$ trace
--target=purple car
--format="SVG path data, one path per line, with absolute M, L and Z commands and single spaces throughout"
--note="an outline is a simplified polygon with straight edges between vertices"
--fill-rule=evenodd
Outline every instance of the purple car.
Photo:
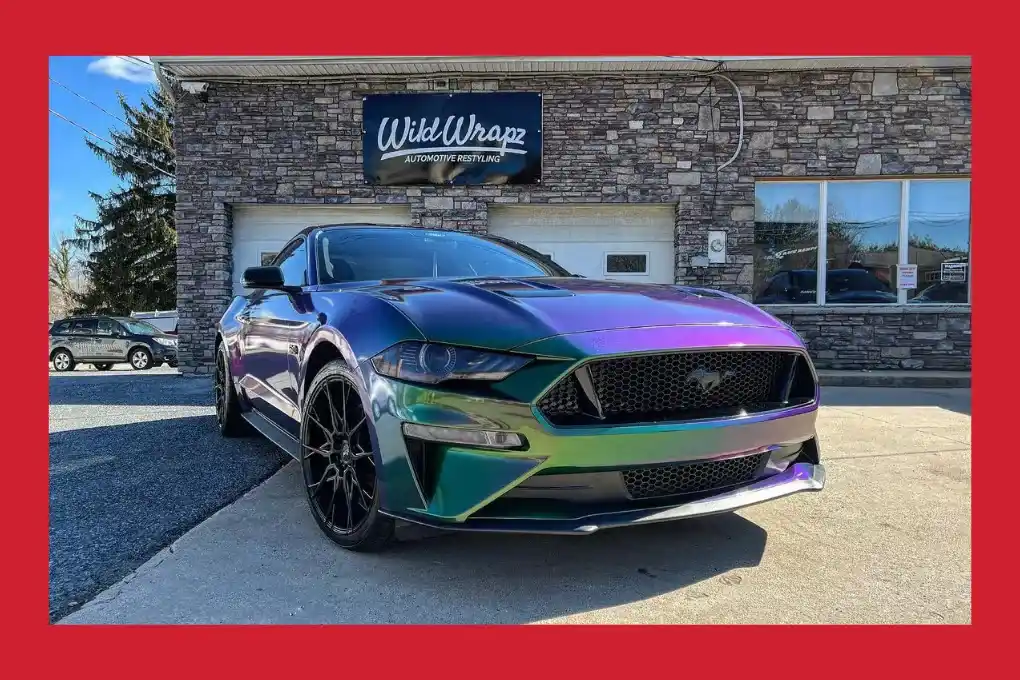
M 724 292 L 687 287 L 588 280 L 578 277 L 528 247 L 495 237 L 415 228 L 347 226 L 309 228 L 297 235 L 270 266 L 247 269 L 243 281 L 253 294 L 234 299 L 217 328 L 216 413 L 222 434 L 230 437 L 254 428 L 301 462 L 310 512 L 326 536 L 347 549 L 369 551 L 388 545 L 397 519 L 447 529 L 588 535 L 596 530 L 725 512 L 825 485 L 815 427 L 819 394 L 816 373 L 802 341 L 792 329 L 754 305 Z

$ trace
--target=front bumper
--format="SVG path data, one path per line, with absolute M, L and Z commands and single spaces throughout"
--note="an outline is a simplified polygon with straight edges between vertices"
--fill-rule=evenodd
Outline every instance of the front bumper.
M 821 490 L 826 475 L 819 459 L 815 430 L 817 401 L 780 411 L 753 414 L 738 418 L 647 425 L 552 427 L 532 404 L 476 397 L 388 379 L 363 366 L 381 469 L 381 511 L 396 518 L 433 527 L 457 530 L 585 534 L 604 528 L 658 522 L 730 511 L 796 493 Z M 634 500 L 607 485 L 591 484 L 601 490 L 593 496 L 579 497 L 573 493 L 581 485 L 559 484 L 558 479 L 587 477 L 619 478 L 624 470 L 753 455 L 764 455 L 767 462 L 749 479 L 739 485 L 686 495 Z M 520 450 L 496 450 L 430 442 L 424 447 L 404 435 L 403 423 L 518 433 L 528 444 Z M 564 490 L 540 499 L 525 497 L 544 487 Z

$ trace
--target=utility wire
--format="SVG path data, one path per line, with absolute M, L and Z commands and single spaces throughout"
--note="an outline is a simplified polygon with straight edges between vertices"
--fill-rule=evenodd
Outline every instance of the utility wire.
M 125 124 L 129 129 L 136 130 L 153 141 L 159 144 L 172 153 L 174 153 L 174 149 L 166 144 L 166 143 L 142 130 L 134 127 L 124 119 L 108 111 L 91 100 L 76 92 L 67 86 L 50 77 L 49 80 L 70 93 L 111 117 Z
M 119 58 L 126 61 L 144 66 L 152 68 L 153 66 L 152 62 L 147 62 L 134 56 L 127 56 L 115 55 Z
M 107 139 L 96 134 L 79 124 L 69 119 L 56 111 L 49 109 L 50 113 L 70 124 L 80 129 L 89 135 L 115 148 L 116 144 Z M 175 176 L 169 172 L 127 151 L 122 151 L 126 154 L 138 162 L 150 167 L 168 177 L 175 180 Z

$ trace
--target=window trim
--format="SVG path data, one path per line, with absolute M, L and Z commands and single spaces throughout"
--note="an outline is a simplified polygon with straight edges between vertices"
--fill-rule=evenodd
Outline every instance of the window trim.
M 818 184 L 819 202 L 818 238 L 816 256 L 816 266 L 820 283 L 817 287 L 815 305 L 791 305 L 787 303 L 771 303 L 759 305 L 764 308 L 815 307 L 838 308 L 859 308 L 863 307 L 884 309 L 901 307 L 912 310 L 928 307 L 945 307 L 962 311 L 970 308 L 972 301 L 972 271 L 969 258 L 972 239 L 973 221 L 969 218 L 968 229 L 968 293 L 966 302 L 954 302 L 913 305 L 908 303 L 906 289 L 896 288 L 897 303 L 866 305 L 858 303 L 829 303 L 825 299 L 827 276 L 827 230 L 828 186 L 832 183 L 875 182 L 894 182 L 900 184 L 900 211 L 898 229 L 897 279 L 899 266 L 909 264 L 909 228 L 910 188 L 912 182 L 967 182 L 969 186 L 973 180 L 970 175 L 953 176 L 948 175 L 914 176 L 841 178 L 837 177 L 765 178 L 755 180 L 755 188 L 759 184 L 777 184 L 814 183 Z
M 603 276 L 622 276 L 627 277 L 650 276 L 650 251 L 628 251 L 610 250 L 603 253 Z M 625 256 L 636 255 L 644 256 L 644 270 L 640 272 L 610 272 L 608 269 L 608 257 L 617 255 L 621 255 Z
M 277 258 L 283 250 L 272 251 L 270 250 L 259 250 L 257 254 L 257 264 L 254 266 L 273 266 L 273 262 L 275 262 Z M 269 265 L 263 264 L 265 255 L 272 255 Z

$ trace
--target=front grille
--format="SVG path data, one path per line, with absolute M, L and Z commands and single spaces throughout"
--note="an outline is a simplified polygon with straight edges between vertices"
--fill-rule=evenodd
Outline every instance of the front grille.
M 593 361 L 580 368 L 590 377 L 591 389 L 586 393 L 575 372 L 561 380 L 539 402 L 538 407 L 553 425 L 572 425 L 596 423 L 615 424 L 690 420 L 717 416 L 721 417 L 764 410 L 789 402 L 791 398 L 809 399 L 814 397 L 814 381 L 806 362 L 799 354 L 779 351 L 719 351 L 642 355 Z M 795 385 L 798 393 L 790 394 L 790 388 Z M 807 380 L 793 380 L 806 375 Z
M 667 496 L 705 492 L 734 486 L 752 481 L 769 454 L 763 453 L 722 460 L 677 464 L 629 470 L 622 472 L 628 494 L 634 499 L 644 499 Z

